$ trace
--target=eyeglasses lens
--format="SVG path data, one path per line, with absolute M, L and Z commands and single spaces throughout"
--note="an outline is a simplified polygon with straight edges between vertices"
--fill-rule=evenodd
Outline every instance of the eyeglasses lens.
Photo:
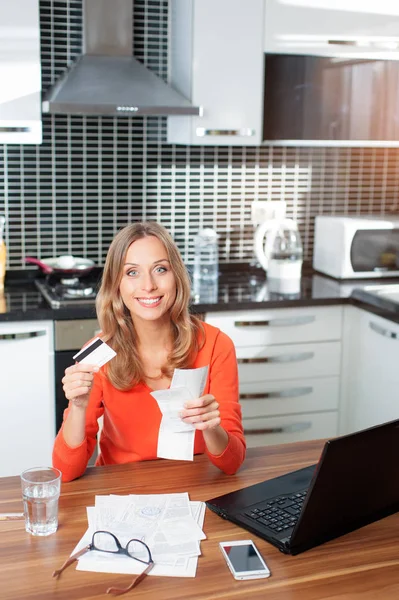
M 93 537 L 93 543 L 95 547 L 99 550 L 106 552 L 111 552 L 118 553 L 119 550 L 115 539 L 112 535 L 106 532 L 96 532 Z
M 130 540 L 126 548 L 129 555 L 133 558 L 142 562 L 149 563 L 150 561 L 150 556 L 147 548 L 144 544 L 137 540 Z

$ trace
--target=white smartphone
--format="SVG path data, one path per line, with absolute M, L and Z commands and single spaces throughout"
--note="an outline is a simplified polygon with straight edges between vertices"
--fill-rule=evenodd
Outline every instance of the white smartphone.
M 235 579 L 242 580 L 264 578 L 269 577 L 271 573 L 252 540 L 237 540 L 239 541 L 220 542 L 219 545 L 223 555 L 231 572 Z

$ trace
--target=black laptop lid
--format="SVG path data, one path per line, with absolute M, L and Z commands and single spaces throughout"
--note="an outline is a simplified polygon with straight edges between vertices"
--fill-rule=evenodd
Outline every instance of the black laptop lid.
M 399 420 L 397 420 L 352 434 L 334 439 L 327 442 L 315 471 L 307 497 L 298 523 L 291 538 L 290 547 L 299 551 L 348 532 L 399 510 L 399 482 L 398 471 L 399 441 Z

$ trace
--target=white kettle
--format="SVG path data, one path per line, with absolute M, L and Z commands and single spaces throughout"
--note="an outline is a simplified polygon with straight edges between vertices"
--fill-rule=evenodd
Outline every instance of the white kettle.
M 297 225 L 292 219 L 274 219 L 263 222 L 256 230 L 254 243 L 256 256 L 260 264 L 268 273 L 268 278 L 290 278 L 300 277 L 302 264 L 303 250 L 300 236 Z

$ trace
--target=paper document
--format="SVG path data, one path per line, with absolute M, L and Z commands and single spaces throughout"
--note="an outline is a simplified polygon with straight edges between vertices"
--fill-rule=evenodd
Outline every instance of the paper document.
M 179 415 L 183 409 L 186 401 L 198 398 L 203 395 L 208 373 L 208 366 L 195 369 L 175 369 L 172 379 L 170 388 L 165 390 L 158 390 L 150 393 L 157 402 L 162 415 L 158 438 L 157 457 L 176 460 L 193 460 L 195 428 L 192 424 L 184 423 Z
M 140 539 L 149 546 L 155 564 L 149 575 L 195 577 L 198 558 L 201 554 L 200 541 L 206 538 L 202 529 L 205 511 L 205 502 L 190 502 L 188 493 L 160 495 L 95 496 L 95 507 L 87 507 L 88 529 L 73 551 L 73 554 L 90 543 L 94 532 L 100 530 L 108 531 L 116 535 L 123 547 L 131 538 Z M 79 557 L 77 570 L 114 573 L 138 574 L 144 570 L 145 566 L 131 558 L 123 555 L 108 554 L 104 552 L 91 551 Z

